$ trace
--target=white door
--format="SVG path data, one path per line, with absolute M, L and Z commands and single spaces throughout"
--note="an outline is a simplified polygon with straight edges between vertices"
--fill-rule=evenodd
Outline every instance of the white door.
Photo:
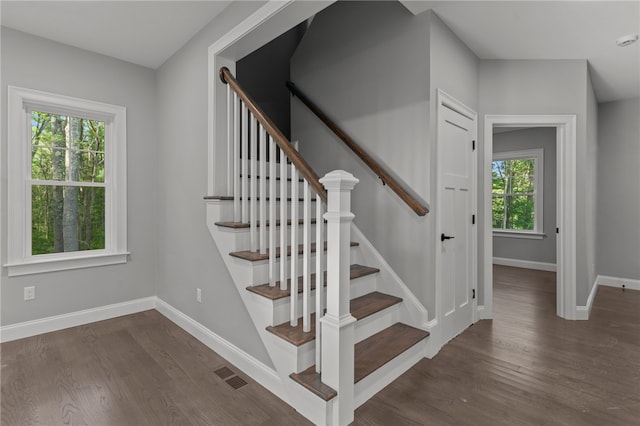
M 476 243 L 475 232 L 476 228 L 475 207 L 476 200 L 475 191 L 476 156 L 475 152 L 476 128 L 476 115 L 461 104 L 457 109 L 450 103 L 442 103 L 438 110 L 438 162 L 440 205 L 440 222 L 437 245 L 440 255 L 440 318 L 442 322 L 442 343 L 445 343 L 466 329 L 474 321 L 475 297 Z

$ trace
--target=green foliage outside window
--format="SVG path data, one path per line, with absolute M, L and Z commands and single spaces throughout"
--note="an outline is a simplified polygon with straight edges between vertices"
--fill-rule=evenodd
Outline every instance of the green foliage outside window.
M 493 229 L 533 231 L 535 227 L 535 160 L 530 158 L 524 159 L 513 159 L 492 161 L 492 197 Z
M 99 249 L 105 249 L 105 206 L 104 169 L 105 155 L 104 139 L 105 125 L 100 121 L 34 111 L 31 115 L 32 137 L 31 177 L 32 249 L 32 255 Z

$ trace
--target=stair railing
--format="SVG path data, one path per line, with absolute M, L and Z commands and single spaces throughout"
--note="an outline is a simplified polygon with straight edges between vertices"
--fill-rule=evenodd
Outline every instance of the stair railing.
M 422 216 L 426 215 L 429 211 L 429 207 L 416 198 L 406 187 L 395 178 L 380 164 L 331 119 L 292 82 L 287 82 L 286 84 L 291 93 L 301 101 L 312 112 L 362 160 L 381 180 L 384 185 L 388 185 L 417 215 Z
M 218 75 L 227 86 L 227 145 L 228 191 L 233 197 L 233 212 L 234 222 L 250 223 L 250 249 L 259 258 L 268 257 L 269 286 L 275 287 L 278 281 L 281 290 L 290 290 L 290 325 L 298 326 L 299 263 L 295 253 L 302 252 L 302 319 L 304 332 L 311 332 L 312 311 L 311 285 L 315 274 L 315 288 L 316 372 L 321 374 L 323 382 L 337 390 L 342 404 L 343 417 L 353 416 L 353 319 L 349 312 L 349 270 L 350 222 L 354 215 L 350 211 L 350 193 L 358 179 L 341 170 L 330 173 L 321 179 L 271 120 L 240 85 L 225 66 Z M 327 222 L 326 255 L 324 248 L 324 228 L 325 218 Z M 315 242 L 312 243 L 311 222 L 315 221 Z M 286 243 L 290 243 L 291 256 L 287 261 Z M 275 224 L 279 218 L 280 225 L 279 242 Z M 324 296 L 324 274 L 326 266 L 327 288 Z M 297 231 L 302 218 L 302 237 Z M 302 195 L 302 212 L 300 212 L 298 199 Z M 331 345 L 323 344 L 325 333 Z M 291 201 L 290 209 L 286 208 L 288 196 Z M 287 181 L 291 181 L 291 190 L 289 195 Z M 310 262 L 315 251 L 315 265 Z M 292 225 L 287 236 L 287 223 Z M 279 256 L 280 268 L 275 267 Z M 299 193 L 300 181 L 303 194 Z M 279 243 L 280 253 L 275 249 Z M 323 203 L 327 203 L 327 214 Z M 276 197 L 281 198 L 278 206 Z M 315 209 L 310 208 L 315 201 Z

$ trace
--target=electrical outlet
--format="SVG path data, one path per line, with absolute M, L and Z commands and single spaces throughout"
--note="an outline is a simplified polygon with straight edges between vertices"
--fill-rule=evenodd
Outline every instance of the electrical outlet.
M 196 291 L 196 298 L 197 302 L 201 303 L 202 301 L 202 292 L 200 288 L 197 288 Z
M 34 300 L 35 298 L 35 288 L 34 286 L 30 286 L 28 287 L 24 287 L 24 301 Z

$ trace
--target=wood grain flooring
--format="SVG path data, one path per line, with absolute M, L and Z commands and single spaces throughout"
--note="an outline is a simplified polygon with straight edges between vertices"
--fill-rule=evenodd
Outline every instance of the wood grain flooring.
M 480 321 L 450 342 L 432 359 L 423 360 L 356 410 L 354 425 L 440 425 L 507 426 L 522 425 L 611 426 L 636 426 L 640 424 L 640 292 L 604 287 L 599 287 L 589 321 L 566 321 L 555 316 L 555 273 L 494 266 L 494 319 Z
M 480 321 L 444 347 L 433 360 L 423 360 L 356 410 L 354 425 L 450 425 L 499 426 L 503 425 L 632 426 L 640 424 L 640 292 L 603 287 L 599 288 L 589 321 L 566 321 L 555 317 L 555 275 L 551 273 L 496 266 L 494 270 L 494 319 Z M 2 397 L 0 415 L 2 425 L 50 425 L 73 424 L 104 425 L 304 425 L 309 423 L 291 408 L 154 310 L 6 343 L 0 344 Z M 214 372 L 226 365 L 249 383 L 236 391 Z
M 2 398 L 0 416 L 2 425 L 111 425 L 115 426 L 174 425 L 305 425 L 310 423 L 289 406 L 156 311 L 153 310 L 1 344 Z M 236 374 L 217 374 L 224 366 Z M 249 383 L 235 390 L 232 385 L 242 385 L 241 379 Z

